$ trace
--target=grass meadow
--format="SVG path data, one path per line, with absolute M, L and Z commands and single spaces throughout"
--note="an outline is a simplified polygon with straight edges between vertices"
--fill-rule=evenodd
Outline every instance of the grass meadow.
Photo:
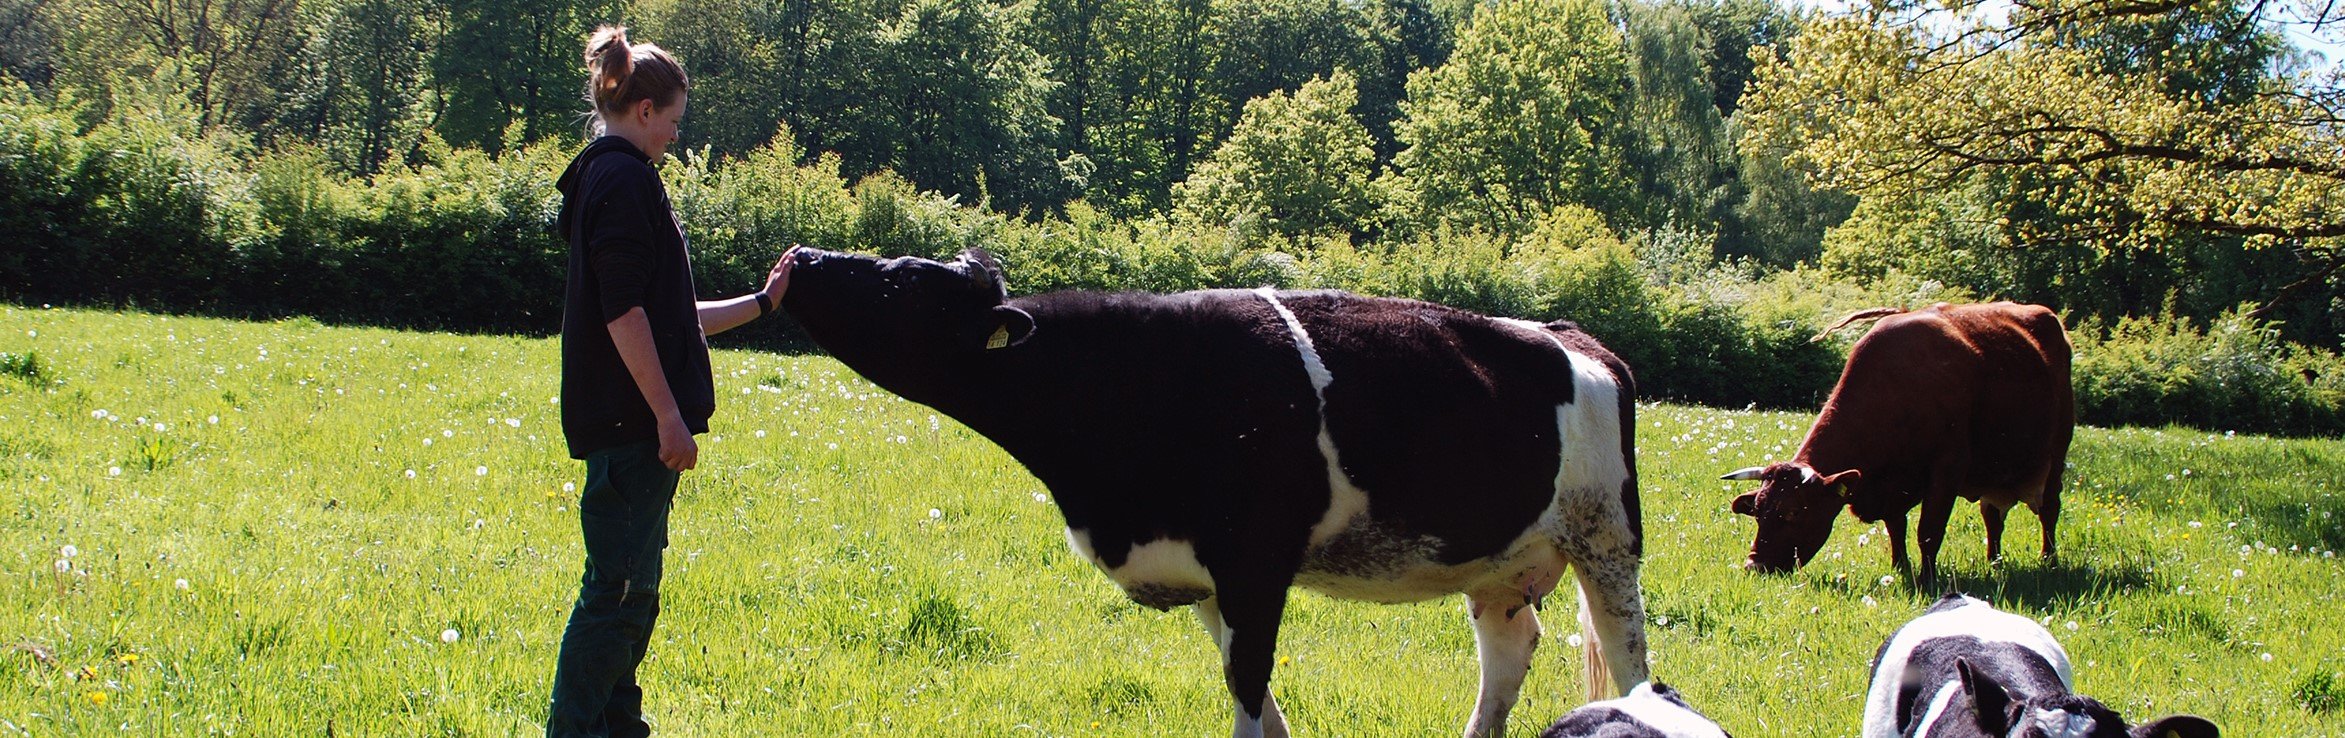
M 495 736 L 536 733 L 581 555 L 572 487 L 584 470 L 560 446 L 554 339 L 471 336 L 0 306 L 0 686 L 0 735 Z M 642 676 L 659 731 L 672 736 L 1205 736 L 1226 734 L 1229 717 L 1213 646 L 1188 613 L 1140 609 L 1069 551 L 1045 490 L 1000 450 L 949 420 L 884 394 L 825 357 L 724 351 L 716 357 L 721 410 L 677 499 L 661 623 Z M 2076 659 L 2079 687 L 2132 717 L 2195 711 L 2237 736 L 2345 736 L 2345 568 L 2345 444 L 2181 429 L 2083 429 L 2074 448 L 2058 567 L 2037 561 L 2033 515 L 2013 515 L 2006 563 L 1986 565 L 1976 507 L 1960 508 L 1943 562 L 1958 586 L 2049 624 Z M 1874 649 L 1939 593 L 1913 591 L 1890 574 L 1881 534 L 1845 518 L 1817 562 L 1791 577 L 1760 578 L 1735 570 L 1753 528 L 1726 508 L 1740 485 L 1715 480 L 1722 471 L 1789 455 L 1811 416 L 1649 404 L 1639 424 L 1654 671 L 1738 736 L 1854 735 Z M 1456 736 L 1473 701 L 1477 673 L 1461 598 L 1392 607 L 1297 594 L 1289 609 L 1273 689 L 1301 736 Z M 1572 598 L 1558 597 L 1511 733 L 1527 737 L 1579 702 Z

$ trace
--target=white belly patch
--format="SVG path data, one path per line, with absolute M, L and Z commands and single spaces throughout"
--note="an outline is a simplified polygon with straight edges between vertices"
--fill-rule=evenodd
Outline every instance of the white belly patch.
M 1111 568 L 1105 564 L 1094 548 L 1088 531 L 1070 528 L 1066 531 L 1070 547 L 1115 582 L 1135 603 L 1160 610 L 1196 603 L 1212 596 L 1215 590 L 1212 576 L 1197 559 L 1193 545 L 1188 541 L 1163 538 L 1132 546 L 1121 566 Z

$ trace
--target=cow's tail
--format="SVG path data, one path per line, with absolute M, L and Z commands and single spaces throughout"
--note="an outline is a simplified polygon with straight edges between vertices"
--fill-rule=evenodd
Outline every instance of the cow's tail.
M 1580 602 L 1578 617 L 1581 630 L 1584 669 L 1585 701 L 1592 702 L 1612 698 L 1613 679 L 1610 666 L 1605 659 L 1603 646 L 1593 620 L 1592 611 L 1585 584 L 1576 584 Z
M 1841 319 L 1832 325 L 1823 329 L 1810 339 L 1811 343 L 1820 342 L 1835 332 L 1854 323 L 1874 321 L 1889 316 L 1907 312 L 1905 308 L 1882 307 L 1864 310 L 1853 313 Z

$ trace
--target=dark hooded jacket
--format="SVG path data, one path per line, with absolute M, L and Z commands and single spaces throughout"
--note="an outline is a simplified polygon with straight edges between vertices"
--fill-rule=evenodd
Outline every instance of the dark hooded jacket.
M 558 226 L 568 245 L 568 276 L 562 338 L 561 416 L 570 455 L 582 459 L 596 451 L 657 438 L 656 419 L 620 356 L 606 326 L 635 307 L 644 308 L 665 377 L 691 433 L 704 434 L 715 404 L 708 349 L 700 326 L 686 241 L 659 177 L 642 151 L 619 136 L 603 136 L 590 143 L 571 163 L 556 184 L 564 198 Z

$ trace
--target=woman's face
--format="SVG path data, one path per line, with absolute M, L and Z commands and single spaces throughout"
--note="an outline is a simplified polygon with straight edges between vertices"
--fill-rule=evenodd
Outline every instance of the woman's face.
M 666 148 L 676 140 L 680 131 L 680 123 L 686 112 L 688 95 L 680 92 L 672 105 L 661 107 L 648 100 L 640 101 L 617 126 L 608 126 L 611 132 L 626 138 L 640 149 L 655 163 L 664 155 Z

